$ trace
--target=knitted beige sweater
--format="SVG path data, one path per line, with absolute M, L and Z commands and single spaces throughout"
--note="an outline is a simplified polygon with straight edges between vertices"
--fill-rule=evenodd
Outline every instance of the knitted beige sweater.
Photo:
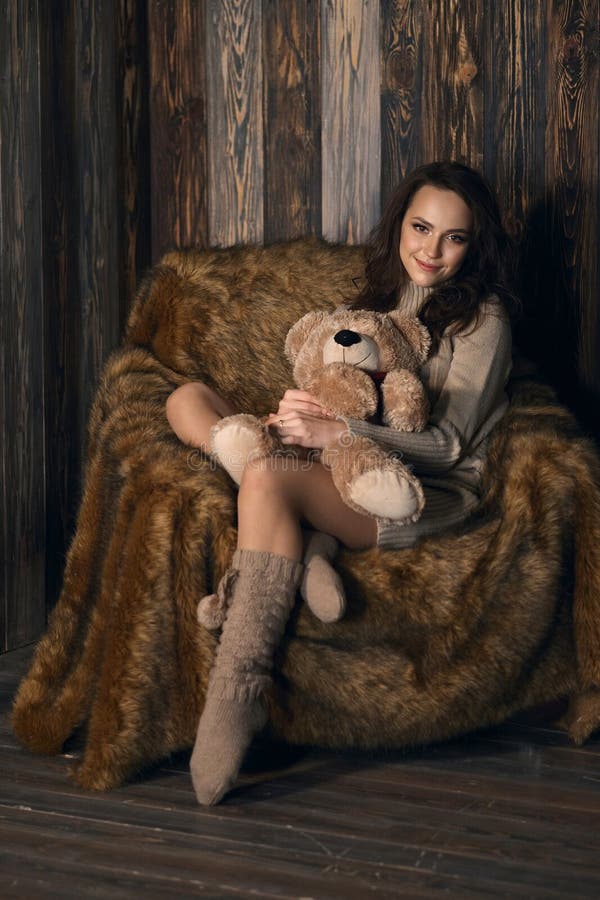
M 421 368 L 420 375 L 427 390 L 431 409 L 429 423 L 424 431 L 417 433 L 401 432 L 390 427 L 348 417 L 342 417 L 350 433 L 368 436 L 386 449 L 399 453 L 404 461 L 413 467 L 416 474 L 455 478 L 474 487 L 478 486 L 485 456 L 486 439 L 508 406 L 505 388 L 512 363 L 511 325 L 499 302 L 493 296 L 483 304 L 477 326 L 457 335 L 442 337 L 437 353 Z M 430 290 L 410 283 L 401 293 L 398 308 L 409 315 L 417 315 Z

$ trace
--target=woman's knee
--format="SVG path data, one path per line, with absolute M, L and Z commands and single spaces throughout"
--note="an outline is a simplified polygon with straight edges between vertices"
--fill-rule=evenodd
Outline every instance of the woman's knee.
M 194 414 L 203 409 L 214 412 L 222 416 L 230 414 L 234 411 L 227 402 L 215 391 L 203 382 L 188 382 L 175 389 L 169 396 L 166 402 L 167 416 L 169 420 L 190 414 Z
M 173 430 L 183 443 L 198 447 L 204 445 L 208 439 L 210 427 L 223 416 L 228 414 L 227 407 L 214 391 L 202 382 L 189 382 L 179 387 L 167 398 L 165 411 L 168 422 Z
M 270 498 L 274 498 L 278 502 L 290 506 L 294 505 L 295 488 L 287 466 L 284 467 L 282 458 L 276 457 L 264 457 L 250 461 L 244 470 L 238 496 L 238 505 L 251 504 L 265 504 L 270 502 Z
M 198 398 L 201 396 L 200 383 L 186 383 L 173 391 L 168 397 L 166 403 L 166 409 L 167 417 L 170 422 L 176 421 L 190 409 L 194 401 L 198 402 Z
M 204 403 L 208 401 L 207 386 L 201 382 L 188 382 L 175 389 L 167 398 L 167 410 L 179 412 L 199 403 Z

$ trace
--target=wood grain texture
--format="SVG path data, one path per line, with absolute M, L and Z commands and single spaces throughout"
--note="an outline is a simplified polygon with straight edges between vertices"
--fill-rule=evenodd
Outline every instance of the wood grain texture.
M 79 324 L 81 341 L 79 399 L 82 422 L 86 419 L 101 367 L 109 352 L 117 346 L 119 338 L 120 302 L 119 289 L 119 228 L 120 214 L 118 196 L 119 144 L 119 122 L 116 91 L 116 51 L 114 30 L 117 17 L 117 0 L 96 0 L 75 5 L 77 60 L 76 82 L 78 182 L 80 186 L 79 203 L 79 277 L 80 309 Z
M 509 0 L 501 4 L 490 4 L 486 9 L 483 23 L 486 47 L 484 88 L 485 100 L 485 132 L 484 165 L 485 173 L 496 189 L 507 227 L 515 239 L 520 242 L 525 238 L 528 220 L 536 203 L 542 199 L 544 186 L 545 66 L 545 52 L 544 1 L 537 0 L 525 3 L 520 0 Z
M 322 96 L 322 203 L 323 235 L 328 239 L 352 244 L 363 242 L 380 215 L 381 157 L 380 120 L 380 28 L 379 3 L 374 0 L 348 0 L 322 0 L 322 58 L 321 62 Z
M 127 305 L 140 272 L 168 248 L 271 241 L 314 232 L 349 243 L 363 240 L 398 179 L 420 162 L 449 155 L 482 168 L 498 190 L 510 229 L 520 242 L 530 345 L 550 376 L 583 414 L 600 408 L 600 275 L 598 270 L 600 153 L 598 143 L 599 29 L 597 0 L 512 0 L 496 5 L 477 0 L 305 0 L 66 0 L 62 3 L 8 0 L 0 43 L 2 140 L 0 152 L 1 316 L 0 391 L 3 585 L 1 645 L 25 639 L 43 620 L 41 533 L 46 532 L 46 593 L 50 606 L 56 598 L 79 492 L 88 406 L 103 359 L 118 340 Z M 22 578 L 31 579 L 32 601 L 15 593 Z M 600 436 L 600 412 L 589 424 Z
M 77 120 L 75 34 L 74 0 L 60 4 L 40 4 L 40 67 L 42 142 L 42 177 L 44 252 L 44 341 L 45 373 L 44 412 L 46 468 L 46 606 L 50 609 L 58 598 L 66 549 L 73 531 L 81 477 L 83 433 L 85 425 L 79 403 L 80 387 L 79 369 L 81 334 L 79 325 L 80 307 L 79 278 L 79 197 L 81 188 L 77 173 Z
M 207 70 L 207 116 L 209 143 L 209 240 L 211 246 L 229 246 L 240 243 L 261 243 L 264 235 L 264 170 L 262 80 L 262 21 L 260 0 L 207 0 L 207 31 L 206 48 Z
M 386 202 L 396 185 L 417 165 L 423 162 L 421 144 L 421 84 L 423 45 L 421 27 L 423 4 L 414 0 L 382 0 L 381 7 L 382 24 L 381 69 L 382 90 L 381 99 L 381 184 L 382 204 Z
M 321 187 L 321 131 L 319 77 L 320 22 L 320 0 L 308 0 L 300 4 L 292 0 L 266 0 L 263 4 L 263 36 L 265 159 L 265 241 L 292 239 L 309 234 L 319 234 L 321 229 L 320 203 Z
M 563 320 L 568 307 L 572 310 L 569 319 L 575 319 L 578 341 L 577 375 L 584 386 L 593 390 L 597 401 L 600 390 L 600 370 L 598 363 L 600 344 L 600 322 L 598 312 L 599 281 L 598 250 L 600 236 L 599 193 L 598 111 L 600 50 L 599 5 L 595 0 L 570 0 L 558 2 L 548 4 L 548 117 L 546 157 L 546 179 L 550 194 L 549 212 L 551 217 L 552 253 L 559 262 L 555 292 L 555 308 L 561 311 Z
M 0 295 L 3 309 L 0 318 L 0 373 L 2 377 L 0 408 L 0 472 L 2 479 L 1 543 L 2 565 L 2 598 L 0 602 L 0 646 L 4 651 L 38 638 L 45 624 L 45 473 L 43 403 L 44 373 L 42 271 L 40 90 L 38 64 L 38 3 L 9 0 L 0 34 L 0 239 Z
M 151 263 L 150 204 L 151 196 L 149 146 L 147 38 L 146 4 L 143 0 L 118 0 L 117 50 L 117 75 L 120 128 L 119 201 L 121 206 L 119 243 L 120 253 L 119 296 L 119 334 L 123 329 L 128 305 L 135 293 L 140 275 Z
M 483 12 L 489 6 L 477 0 L 433 0 L 423 7 L 423 34 L 424 50 L 422 74 L 422 136 L 423 158 L 427 160 L 451 158 L 483 170 L 483 75 L 481 71 L 480 44 Z
M 68 754 L 46 757 L 24 753 L 7 726 L 10 701 L 31 656 L 29 648 L 5 656 L 0 669 L 0 827 L 3 897 L 105 898 L 244 897 L 387 898 L 464 898 L 549 900 L 563 897 L 597 898 L 599 891 L 597 812 L 600 792 L 597 779 L 600 745 L 596 739 L 576 749 L 545 715 L 536 725 L 510 723 L 434 747 L 382 754 L 290 748 L 256 742 L 234 795 L 216 809 L 198 807 L 189 776 L 189 753 L 177 754 L 150 774 L 111 792 L 85 792 L 68 781 L 67 771 L 78 746 L 71 744 Z
M 168 248 L 208 247 L 208 191 L 206 97 L 205 4 L 192 0 L 160 0 L 148 4 L 150 88 L 150 124 L 152 220 L 152 258 L 155 263 Z

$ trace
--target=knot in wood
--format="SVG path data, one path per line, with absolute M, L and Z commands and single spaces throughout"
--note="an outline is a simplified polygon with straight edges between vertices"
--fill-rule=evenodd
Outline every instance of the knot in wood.
M 478 69 L 474 62 L 471 60 L 461 64 L 458 71 L 459 80 L 464 84 L 468 85 L 472 82 L 478 73 Z
M 576 67 L 579 64 L 582 53 L 582 43 L 580 35 L 571 35 L 564 40 L 562 51 L 562 61 L 565 68 L 572 69 Z
M 389 88 L 396 91 L 411 90 L 414 88 L 415 80 L 415 63 L 414 52 L 404 48 L 402 52 L 395 52 L 391 54 L 386 63 L 386 69 L 387 83 Z

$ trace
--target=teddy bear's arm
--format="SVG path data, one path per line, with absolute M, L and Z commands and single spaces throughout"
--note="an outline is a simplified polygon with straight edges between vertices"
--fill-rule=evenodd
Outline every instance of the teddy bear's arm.
M 429 412 L 429 406 L 424 386 L 418 377 L 413 373 L 405 369 L 398 369 L 388 373 L 382 385 L 383 401 L 383 419 L 384 423 L 398 430 L 409 431 L 422 431 L 427 424 Z
M 342 363 L 334 362 L 326 365 L 316 373 L 310 382 L 300 386 L 314 395 L 324 407 L 332 409 L 335 413 L 363 419 L 367 418 L 375 413 L 377 409 L 377 391 L 372 379 L 368 374 L 353 366 Z

